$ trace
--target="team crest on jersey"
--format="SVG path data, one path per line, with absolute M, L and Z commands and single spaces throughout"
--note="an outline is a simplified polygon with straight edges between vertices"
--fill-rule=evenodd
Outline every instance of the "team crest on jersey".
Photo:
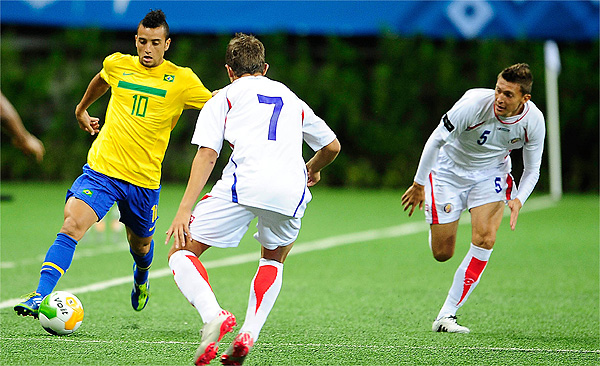
M 444 205 L 443 209 L 445 213 L 450 213 L 452 210 L 453 209 L 452 204 L 448 203 Z
M 514 144 L 521 140 L 521 138 L 514 138 L 510 140 L 509 143 Z
M 88 189 L 84 189 L 82 192 L 88 196 L 90 196 L 90 198 L 93 194 L 93 192 L 92 191 Z
M 175 75 L 165 74 L 164 73 L 163 81 L 169 82 L 173 82 L 175 77 Z

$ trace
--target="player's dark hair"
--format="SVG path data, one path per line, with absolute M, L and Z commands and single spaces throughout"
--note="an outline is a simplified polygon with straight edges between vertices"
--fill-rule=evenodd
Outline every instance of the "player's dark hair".
M 265 48 L 261 41 L 252 35 L 248 35 L 243 33 L 236 33 L 227 46 L 226 55 L 226 63 L 233 71 L 235 76 L 239 77 L 244 74 L 250 73 L 248 74 L 262 73 L 265 66 Z
M 152 10 L 148 13 L 146 15 L 139 23 L 138 28 L 140 25 L 146 28 L 154 29 L 156 28 L 163 27 L 165 32 L 165 39 L 169 39 L 169 27 L 166 21 L 166 16 L 162 10 L 158 9 L 156 10 Z
M 531 94 L 533 79 L 530 69 L 529 65 L 525 63 L 520 63 L 513 65 L 506 68 L 498 75 L 508 82 L 520 84 L 520 89 L 523 95 L 527 94 Z

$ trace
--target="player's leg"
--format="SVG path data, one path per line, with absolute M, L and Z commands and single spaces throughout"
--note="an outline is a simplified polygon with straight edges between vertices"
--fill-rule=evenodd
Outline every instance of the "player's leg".
M 459 308 L 464 305 L 469 296 L 478 284 L 489 260 L 495 240 L 496 233 L 502 220 L 502 216 L 504 208 L 504 202 L 491 202 L 471 209 L 472 229 L 472 240 L 469 250 L 455 273 L 452 284 L 445 302 L 438 315 L 432 327 L 434 331 L 444 331 L 462 333 L 468 333 L 470 329 L 456 324 L 456 314 Z
M 120 214 L 120 221 L 125 225 L 126 229 L 127 238 L 130 248 L 130 253 L 134 261 L 133 268 L 133 283 L 131 295 L 131 303 L 134 310 L 139 311 L 143 310 L 147 304 L 150 296 L 149 273 L 153 260 L 154 250 L 154 245 L 153 236 L 158 216 L 158 205 L 160 192 L 160 188 L 156 189 L 143 188 L 126 182 L 119 182 L 121 190 L 128 193 L 123 198 L 117 202 Z
M 210 284 L 207 271 L 199 258 L 209 247 L 214 246 L 224 248 L 237 246 L 255 215 L 242 206 L 223 199 L 205 196 L 196 206 L 192 214 L 189 227 L 192 239 L 191 243 L 182 248 L 176 248 L 172 247 L 169 253 L 169 265 L 174 275 L 174 279 L 179 289 L 189 302 L 196 308 L 202 319 L 204 324 L 200 332 L 201 340 L 195 355 L 195 361 L 197 365 L 205 365 L 215 358 L 218 351 L 219 342 L 226 333 L 232 331 L 236 323 L 235 317 L 229 312 L 222 309 L 217 300 Z
M 277 299 L 282 287 L 284 262 L 292 247 L 298 235 L 301 224 L 300 218 L 293 218 L 272 212 L 264 212 L 264 210 L 256 210 L 259 211 L 258 231 L 254 236 L 262 244 L 261 257 L 257 271 L 251 283 L 248 305 L 245 320 L 235 340 L 221 358 L 222 363 L 228 365 L 241 365 L 257 340 L 262 329 Z
M 478 284 L 491 255 L 493 246 L 495 242 L 496 233 L 502 220 L 502 216 L 504 208 L 504 202 L 493 202 L 471 209 L 472 227 L 472 240 L 469 250 L 460 265 L 455 274 L 452 286 L 445 303 L 439 315 L 455 315 L 457 311 L 467 300 L 469 296 Z
M 220 306 L 210 284 L 208 274 L 204 266 L 199 258 L 210 246 L 193 240 L 183 248 L 176 248 L 172 246 L 168 255 L 168 262 L 174 276 L 174 279 L 179 289 L 193 307 L 195 307 L 202 319 L 203 323 L 207 323 L 214 319 L 223 310 Z
M 219 343 L 225 334 L 232 331 L 236 323 L 235 316 L 228 311 L 222 309 L 218 302 L 210 284 L 207 272 L 199 258 L 210 246 L 193 240 L 183 248 L 171 247 L 168 262 L 178 288 L 191 305 L 195 307 L 202 319 L 204 324 L 200 331 L 201 341 L 194 357 L 196 365 L 208 365 L 217 355 Z
M 434 224 L 430 225 L 430 243 L 433 256 L 437 261 L 442 262 L 449 260 L 454 254 L 459 220 L 443 224 Z
M 285 259 L 292 248 L 293 243 L 288 245 L 271 250 L 267 249 L 263 247 L 257 271 L 251 283 L 249 301 L 245 320 L 239 332 L 250 332 L 253 336 L 255 342 L 258 338 L 259 334 L 266 320 L 274 305 L 282 287 L 282 279 L 284 263 Z
M 133 270 L 133 274 L 134 280 L 131 295 L 131 303 L 134 310 L 139 311 L 143 310 L 147 304 L 150 296 L 149 281 L 149 271 L 153 260 L 154 246 L 153 236 L 145 237 L 139 237 L 130 227 L 126 226 L 127 237 L 130 248 L 130 253 L 134 261 Z
M 466 195 L 469 187 L 463 184 L 460 178 L 450 170 L 446 169 L 444 164 L 440 163 L 442 165 L 435 171 L 430 173 L 429 180 L 424 187 L 425 193 L 425 215 L 426 221 L 430 224 L 429 241 L 430 246 L 433 255 L 436 260 L 442 262 L 449 260 L 454 255 L 458 226 L 461 213 L 466 209 Z
M 28 295 L 27 299 L 15 306 L 14 310 L 20 315 L 37 317 L 39 304 L 44 297 L 53 291 L 59 280 L 71 265 L 77 244 L 92 225 L 106 214 L 114 202 L 114 198 L 107 189 L 107 185 L 95 179 L 90 179 L 89 174 L 94 174 L 85 166 L 84 173 L 76 180 L 68 191 L 64 211 L 64 219 L 63 224 L 53 243 L 47 251 L 40 273 L 40 279 L 36 291 Z
M 430 242 L 433 255 L 436 260 L 443 262 L 453 257 L 455 250 L 458 226 L 461 213 L 467 208 L 467 195 L 471 187 L 469 181 L 456 172 L 452 162 L 447 159 L 441 161 L 438 168 L 430 174 L 429 181 L 425 188 L 425 212 L 427 221 L 431 224 L 430 229 Z M 457 324 L 455 314 L 447 314 L 443 307 L 431 326 L 434 331 L 468 332 L 468 329 Z

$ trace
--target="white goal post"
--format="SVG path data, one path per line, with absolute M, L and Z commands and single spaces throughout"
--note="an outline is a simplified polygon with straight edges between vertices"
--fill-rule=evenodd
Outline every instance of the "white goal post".
M 558 75 L 560 74 L 561 66 L 559 51 L 556 42 L 550 40 L 545 43 L 544 49 L 546 88 L 546 100 L 547 108 L 546 113 L 547 135 L 546 150 L 548 154 L 549 168 L 549 180 L 551 197 L 555 200 L 560 200 L 562 196 L 562 175 L 560 134 L 559 111 L 558 84 Z

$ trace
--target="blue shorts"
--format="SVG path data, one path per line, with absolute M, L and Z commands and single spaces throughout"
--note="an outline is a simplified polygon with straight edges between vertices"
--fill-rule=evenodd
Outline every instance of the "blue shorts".
M 66 200 L 73 196 L 83 201 L 93 209 L 100 220 L 106 215 L 116 201 L 120 212 L 120 222 L 131 229 L 136 235 L 143 238 L 153 236 L 155 229 L 155 223 L 158 218 L 158 207 L 160 188 L 156 189 L 143 188 L 119 179 L 109 177 L 93 170 L 86 163 L 83 168 L 83 174 L 78 177 L 67 192 Z

